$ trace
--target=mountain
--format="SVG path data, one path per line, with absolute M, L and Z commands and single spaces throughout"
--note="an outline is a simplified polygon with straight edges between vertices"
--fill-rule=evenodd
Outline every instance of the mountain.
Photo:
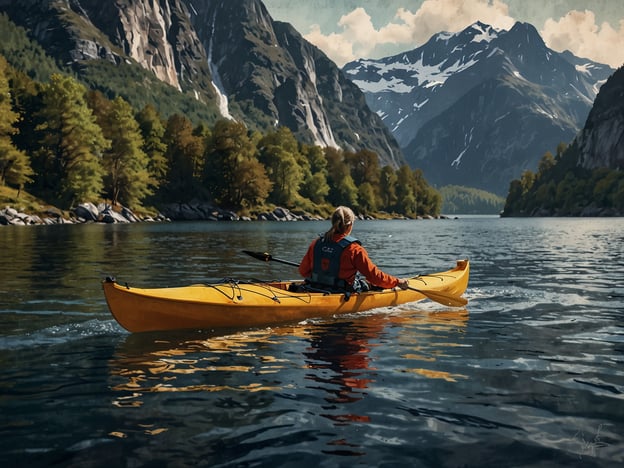
M 576 141 L 579 148 L 579 164 L 587 169 L 607 168 L 615 170 L 624 170 L 624 68 L 619 68 L 607 81 L 601 88 L 587 119 L 584 127 L 577 137 Z
M 452 184 L 472 186 L 502 195 L 506 193 L 510 180 L 527 168 L 534 168 L 544 152 L 554 149 L 558 143 L 570 141 L 583 124 L 600 86 L 613 71 L 610 67 L 576 57 L 569 52 L 559 53 L 547 48 L 535 28 L 527 23 L 516 23 L 508 32 L 477 22 L 457 34 L 443 33 L 435 35 L 424 45 L 411 51 L 378 60 L 360 60 L 346 64 L 342 71 L 364 91 L 369 106 L 380 115 L 397 139 L 409 164 L 422 169 L 430 182 L 441 185 Z
M 583 128 L 569 146 L 558 147 L 557 156 L 545 155 L 539 164 L 537 173 L 526 172 L 518 179 L 511 181 L 502 216 L 624 216 L 624 129 L 624 67 L 621 67 L 602 85 Z
M 209 123 L 221 117 L 243 121 L 249 128 L 265 132 L 277 126 L 287 126 L 302 141 L 323 146 L 339 147 L 348 150 L 370 149 L 379 155 L 381 163 L 397 167 L 404 159 L 397 142 L 378 116 L 370 110 L 362 93 L 322 52 L 308 42 L 288 24 L 274 21 L 260 0 L 118 0 L 111 2 L 91 0 L 0 0 L 0 9 L 16 24 L 25 28 L 32 39 L 60 64 L 67 67 L 91 87 L 101 90 L 110 96 L 121 95 L 137 107 L 149 102 L 169 112 L 192 112 Z M 158 99 L 151 91 L 164 83 L 168 86 L 167 97 L 183 102 L 181 109 L 171 108 L 171 104 Z

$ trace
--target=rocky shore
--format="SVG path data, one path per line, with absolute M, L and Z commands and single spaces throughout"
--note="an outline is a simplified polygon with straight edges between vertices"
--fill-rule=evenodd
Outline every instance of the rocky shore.
M 221 209 L 206 203 L 172 204 L 164 205 L 156 216 L 138 216 L 131 210 L 125 207 L 118 207 L 114 208 L 109 204 L 101 203 L 97 205 L 90 203 L 82 203 L 66 214 L 55 208 L 48 209 L 42 214 L 29 214 L 8 206 L 0 210 L 0 225 L 44 225 L 67 224 L 100 223 L 112 224 L 119 223 L 154 222 L 187 221 L 249 221 L 253 220 L 282 221 L 317 220 L 322 218 L 306 213 L 296 214 L 285 208 L 278 207 L 272 211 L 261 213 L 254 217 L 241 217 L 231 211 Z
M 8 206 L 0 210 L 0 225 L 45 225 L 68 224 L 101 223 L 111 224 L 147 222 L 196 221 L 298 221 L 323 220 L 324 218 L 304 212 L 294 212 L 286 208 L 278 207 L 272 210 L 260 213 L 252 217 L 240 216 L 234 212 L 222 209 L 205 202 L 195 203 L 172 203 L 161 206 L 159 213 L 155 216 L 138 216 L 131 210 L 125 207 L 115 207 L 106 203 L 95 204 L 91 203 L 82 203 L 72 210 L 64 213 L 56 208 L 50 208 L 40 214 L 29 214 Z M 425 216 L 420 219 L 436 219 L 432 216 Z M 359 216 L 359 219 L 374 219 L 376 218 Z M 448 219 L 448 217 L 441 215 L 437 219 Z

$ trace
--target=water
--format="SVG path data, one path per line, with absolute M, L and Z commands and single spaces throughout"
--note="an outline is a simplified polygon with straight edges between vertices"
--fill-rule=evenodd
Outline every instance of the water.
M 392 274 L 405 275 L 449 269 L 460 258 L 470 258 L 472 269 L 466 310 L 453 310 L 429 301 L 324 320 L 313 319 L 283 327 L 222 332 L 198 331 L 129 334 L 116 324 L 108 313 L 99 282 L 108 274 L 136 286 L 172 286 L 234 278 L 287 279 L 297 277 L 294 268 L 276 263 L 263 263 L 242 254 L 241 249 L 268 251 L 276 257 L 299 262 L 313 234 L 328 228 L 325 222 L 271 223 L 203 223 L 13 227 L 0 227 L 1 268 L 0 273 L 0 463 L 4 466 L 405 466 L 428 467 L 483 466 L 623 466 L 624 454 L 624 219 L 499 219 L 495 217 L 463 217 L 458 220 L 358 222 L 354 229 L 378 265 Z

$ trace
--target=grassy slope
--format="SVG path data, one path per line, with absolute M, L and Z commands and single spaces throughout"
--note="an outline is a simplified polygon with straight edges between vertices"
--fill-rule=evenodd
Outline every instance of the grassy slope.
M 7 206 L 28 214 L 35 214 L 41 217 L 48 216 L 45 211 L 50 210 L 68 215 L 68 213 L 64 212 L 40 199 L 35 197 L 23 190 L 18 193 L 18 190 L 5 186 L 0 186 L 0 209 L 4 209 Z

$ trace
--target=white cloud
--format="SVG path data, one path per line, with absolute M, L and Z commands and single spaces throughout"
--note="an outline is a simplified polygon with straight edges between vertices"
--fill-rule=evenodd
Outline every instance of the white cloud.
M 319 25 L 312 26 L 305 38 L 323 51 L 340 66 L 359 58 L 377 58 L 415 48 L 423 44 L 433 35 L 442 31 L 458 32 L 478 20 L 501 29 L 510 29 L 516 20 L 509 14 L 509 0 L 425 0 L 415 12 L 405 8 L 397 9 L 393 19 L 384 25 L 376 27 L 367 11 L 361 7 L 355 9 L 339 18 L 337 25 L 340 31 L 324 34 Z M 595 13 L 588 10 L 583 11 L 571 10 L 558 19 L 547 19 L 540 33 L 548 46 L 557 51 L 569 50 L 576 55 L 618 68 L 624 62 L 624 19 L 620 19 L 615 28 L 607 22 L 597 25 Z
M 323 34 L 318 24 L 313 26 L 305 38 L 323 51 L 340 66 L 352 59 L 378 56 L 378 51 L 390 45 L 396 47 L 398 51 L 411 49 L 423 44 L 433 35 L 442 31 L 456 32 L 479 20 L 498 28 L 509 29 L 515 21 L 508 14 L 508 6 L 501 0 L 425 0 L 415 13 L 403 8 L 398 9 L 393 21 L 376 30 L 370 16 L 364 8 L 357 8 L 340 18 L 338 24 L 342 29 L 340 33 Z
M 614 29 L 609 23 L 604 22 L 598 27 L 594 12 L 588 10 L 582 11 L 574 10 L 569 12 L 558 20 L 546 19 L 541 34 L 546 44 L 551 48 L 558 51 L 569 50 L 577 56 L 591 59 L 598 62 L 607 64 L 615 68 L 622 66 L 624 62 L 624 19 L 619 21 L 619 29 Z

